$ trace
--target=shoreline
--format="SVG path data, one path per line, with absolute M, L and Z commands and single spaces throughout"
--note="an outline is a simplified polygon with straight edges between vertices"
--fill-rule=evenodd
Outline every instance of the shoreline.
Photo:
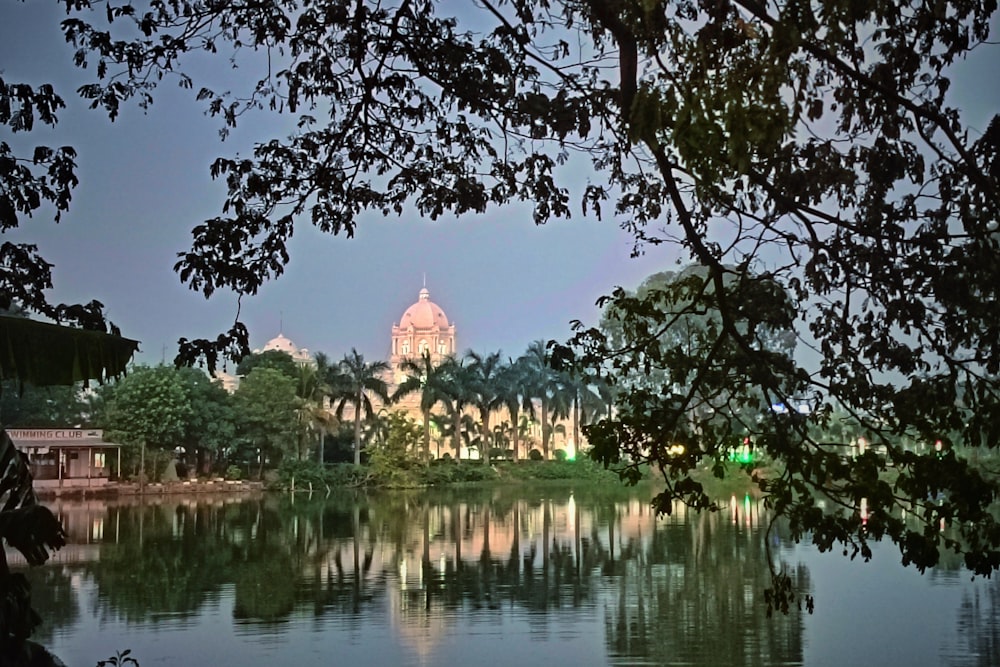
M 255 493 L 264 491 L 265 486 L 263 482 L 256 481 L 228 480 L 217 478 L 209 480 L 192 480 L 144 484 L 141 488 L 137 482 L 110 482 L 97 486 L 44 486 L 40 487 L 36 484 L 35 493 L 38 498 L 45 499 L 70 497 L 99 498 L 115 498 L 125 496 L 154 496 L 223 493 L 227 494 L 240 493 Z

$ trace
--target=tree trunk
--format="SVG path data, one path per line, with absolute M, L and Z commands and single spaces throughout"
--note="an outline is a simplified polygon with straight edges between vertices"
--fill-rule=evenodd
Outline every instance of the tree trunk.
M 574 443 L 573 452 L 574 458 L 579 450 L 579 420 L 580 422 L 579 413 L 579 393 L 578 391 L 574 394 L 573 405 L 573 441 Z
M 518 462 L 519 436 L 519 422 L 518 424 L 519 411 L 516 409 L 511 412 L 512 426 L 513 426 L 512 449 L 513 455 L 512 457 L 514 462 Z
M 354 465 L 359 467 L 360 463 L 361 437 L 361 394 L 359 391 L 359 394 L 356 398 L 355 406 L 354 433 Z
M 455 453 L 456 463 L 461 464 L 461 417 L 462 415 L 460 407 L 456 405 L 454 416 L 453 433 L 453 446 Z
M 491 448 L 489 440 L 489 410 L 481 410 L 481 445 L 483 465 L 490 465 L 490 448 Z
M 430 409 L 423 411 L 423 418 L 424 422 L 423 427 L 424 432 L 423 435 L 423 444 L 424 462 L 429 464 L 430 458 Z
M 145 437 L 141 441 L 140 463 L 139 484 L 139 490 L 140 494 L 144 492 L 145 480 L 145 456 L 146 446 Z
M 550 432 L 547 427 L 548 425 L 548 408 L 546 400 L 542 400 L 541 405 L 542 442 L 544 460 L 549 460 L 549 442 Z

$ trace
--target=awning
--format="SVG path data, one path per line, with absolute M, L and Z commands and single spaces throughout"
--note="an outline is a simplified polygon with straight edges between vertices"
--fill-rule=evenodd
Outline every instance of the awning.
M 80 329 L 37 321 L 25 318 L 0 315 L 0 380 L 13 379 L 37 386 L 68 385 L 93 379 L 100 382 L 122 375 L 138 348 L 138 341 L 98 331 Z

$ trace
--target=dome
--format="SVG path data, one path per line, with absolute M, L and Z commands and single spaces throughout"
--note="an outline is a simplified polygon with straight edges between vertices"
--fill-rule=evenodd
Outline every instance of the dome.
M 444 311 L 436 304 L 429 299 L 429 292 L 426 288 L 422 288 L 419 293 L 418 301 L 412 305 L 405 311 L 400 320 L 399 329 L 405 330 L 411 327 L 418 330 L 430 330 L 434 329 L 445 330 L 450 326 Z
M 266 343 L 263 348 L 264 351 L 276 350 L 278 351 L 285 352 L 294 357 L 299 351 L 296 345 L 289 339 L 282 334 L 280 334 Z
M 296 346 L 290 339 L 279 333 L 279 335 L 268 341 L 260 351 L 276 351 L 287 353 L 296 363 L 303 364 L 311 364 L 315 363 L 308 349 Z M 260 352 L 254 350 L 254 354 Z

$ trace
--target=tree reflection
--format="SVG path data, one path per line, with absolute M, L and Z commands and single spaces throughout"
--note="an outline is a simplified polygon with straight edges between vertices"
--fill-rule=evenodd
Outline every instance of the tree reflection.
M 79 566 L 97 588 L 93 612 L 100 617 L 116 617 L 136 626 L 192 617 L 221 596 L 233 596 L 232 617 L 242 625 L 264 625 L 279 633 L 294 619 L 334 620 L 345 627 L 360 627 L 369 619 L 387 614 L 392 628 L 411 645 L 430 652 L 432 638 L 458 623 L 483 622 L 500 629 L 505 617 L 529 618 L 533 633 L 543 636 L 566 622 L 603 616 L 608 657 L 613 661 L 690 662 L 697 664 L 755 664 L 802 661 L 802 623 L 797 615 L 766 620 L 762 592 L 769 582 L 760 508 L 740 506 L 731 512 L 688 516 L 680 507 L 672 517 L 658 520 L 637 492 L 528 488 L 317 497 L 259 497 L 227 502 L 200 500 L 100 505 L 102 526 L 115 526 L 100 543 L 100 559 Z M 74 589 L 67 585 L 39 587 L 60 597 L 51 604 L 67 610 Z M 56 624 L 74 622 L 74 618 L 52 617 Z M 806 572 L 799 571 L 800 586 L 808 586 Z
M 756 517 L 751 526 L 722 513 L 687 514 L 683 506 L 676 506 L 671 518 L 650 524 L 651 535 L 630 534 L 621 557 L 630 572 L 620 578 L 605 621 L 610 652 L 618 659 L 643 657 L 658 661 L 697 664 L 730 664 L 751 665 L 802 662 L 802 616 L 796 613 L 767 619 L 763 592 L 769 582 L 764 530 L 758 529 Z M 808 574 L 801 568 L 794 574 L 800 587 L 808 588 Z
M 961 656 L 948 662 L 953 665 L 988 667 L 1000 665 L 1000 581 L 993 580 L 981 587 L 977 587 L 965 593 L 958 611 L 957 634 Z

